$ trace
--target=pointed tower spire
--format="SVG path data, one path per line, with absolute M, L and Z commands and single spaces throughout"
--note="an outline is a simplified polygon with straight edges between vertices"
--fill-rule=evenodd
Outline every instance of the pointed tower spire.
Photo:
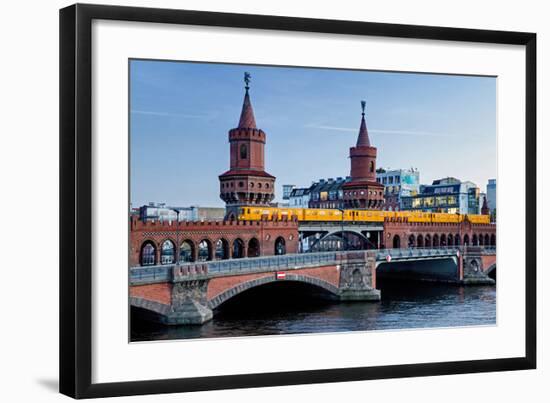
M 359 147 L 363 146 L 370 147 L 370 142 L 366 125 L 365 116 L 365 111 L 366 103 L 363 99 L 361 102 L 362 111 L 362 115 L 359 133 L 357 141 L 356 146 Z
M 257 128 L 256 124 L 253 110 L 249 94 L 249 86 L 251 79 L 250 73 L 246 72 L 244 73 L 245 89 L 245 95 L 243 103 L 242 111 L 240 117 L 238 128 L 250 128 L 255 129 Z

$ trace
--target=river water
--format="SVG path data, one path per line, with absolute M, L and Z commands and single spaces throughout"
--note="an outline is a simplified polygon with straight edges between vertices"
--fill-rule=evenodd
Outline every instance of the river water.
M 496 286 L 472 286 L 468 287 L 431 283 L 410 282 L 381 284 L 382 300 L 378 302 L 361 302 L 345 303 L 329 301 L 315 297 L 307 287 L 297 284 L 291 286 L 278 283 L 250 290 L 235 297 L 221 306 L 214 314 L 214 320 L 199 326 L 188 326 L 170 327 L 143 321 L 132 311 L 131 340 L 135 341 L 246 336 L 378 330 L 445 327 L 488 325 L 496 325 Z

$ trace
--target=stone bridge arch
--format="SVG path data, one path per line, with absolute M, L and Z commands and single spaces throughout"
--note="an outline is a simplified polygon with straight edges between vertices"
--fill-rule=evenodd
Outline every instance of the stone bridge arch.
M 338 297 L 339 293 L 339 288 L 326 281 L 317 278 L 296 274 L 286 274 L 285 280 L 277 280 L 275 276 L 273 275 L 258 278 L 240 283 L 215 296 L 210 300 L 208 302 L 208 308 L 212 309 L 216 308 L 225 302 L 247 290 L 270 283 L 279 282 L 298 282 L 308 284 L 322 289 L 328 292 L 335 297 Z

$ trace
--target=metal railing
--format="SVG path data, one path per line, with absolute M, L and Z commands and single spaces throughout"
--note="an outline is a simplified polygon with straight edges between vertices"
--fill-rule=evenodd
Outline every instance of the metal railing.
M 387 258 L 387 256 L 391 256 L 391 258 L 411 258 L 426 257 L 447 256 L 456 255 L 457 251 L 461 251 L 462 252 L 460 247 L 456 246 L 457 247 L 448 246 L 450 247 L 439 247 L 435 248 L 431 247 L 422 247 L 391 249 L 382 249 L 378 250 L 376 256 L 377 260 L 383 260 Z

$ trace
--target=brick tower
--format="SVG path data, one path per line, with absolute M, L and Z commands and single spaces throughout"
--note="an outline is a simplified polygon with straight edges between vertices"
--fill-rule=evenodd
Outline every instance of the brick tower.
M 376 147 L 371 146 L 365 119 L 365 101 L 361 101 L 362 111 L 362 115 L 358 137 L 356 146 L 350 148 L 351 169 L 350 174 L 351 180 L 343 185 L 344 197 L 344 207 L 349 208 L 380 209 L 384 201 L 384 186 L 376 181 L 376 163 L 377 151 Z
M 230 218 L 238 215 L 238 208 L 244 206 L 267 206 L 274 198 L 274 191 L 275 177 L 265 172 L 264 151 L 266 140 L 266 135 L 264 131 L 257 128 L 249 93 L 250 74 L 246 72 L 244 77 L 245 85 L 245 94 L 239 122 L 237 127 L 229 131 L 230 155 L 230 169 L 219 176 L 220 184 L 220 197 L 226 204 L 226 216 Z

